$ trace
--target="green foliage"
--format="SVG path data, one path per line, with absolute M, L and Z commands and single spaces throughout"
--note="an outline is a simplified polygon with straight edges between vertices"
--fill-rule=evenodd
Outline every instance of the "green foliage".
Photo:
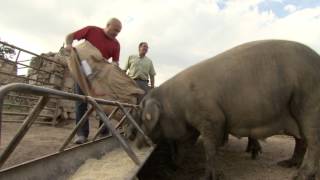
M 3 44 L 0 44 L 0 58 L 7 59 L 12 59 L 15 54 L 16 56 L 16 52 L 15 49 L 12 48 Z

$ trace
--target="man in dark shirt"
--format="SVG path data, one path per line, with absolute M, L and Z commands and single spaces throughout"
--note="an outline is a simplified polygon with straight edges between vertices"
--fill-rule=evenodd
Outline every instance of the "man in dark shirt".
M 66 38 L 66 50 L 70 52 L 72 48 L 72 44 L 74 40 L 81 40 L 83 39 L 90 42 L 92 45 L 98 49 L 106 60 L 112 57 L 112 63 L 119 65 L 120 45 L 116 38 L 116 37 L 121 30 L 122 26 L 121 22 L 116 18 L 111 18 L 104 29 L 98 27 L 92 26 L 88 26 L 67 35 Z M 76 138 L 74 142 L 77 144 L 81 144 L 87 141 L 89 133 L 89 122 L 87 121 L 77 132 Z M 76 123 L 78 123 L 86 111 L 87 109 L 87 104 L 83 102 L 76 102 Z M 75 86 L 75 93 L 83 95 L 84 94 L 77 83 Z M 102 133 L 101 131 L 101 135 L 107 135 L 109 130 L 105 127 Z M 104 124 L 100 120 L 100 125 Z

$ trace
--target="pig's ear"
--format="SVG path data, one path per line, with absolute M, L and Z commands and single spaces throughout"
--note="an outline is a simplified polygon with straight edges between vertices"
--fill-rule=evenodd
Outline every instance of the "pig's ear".
M 147 121 L 151 121 L 152 119 L 151 113 L 146 113 L 145 118 Z
M 148 99 L 147 101 L 146 99 L 145 105 L 143 109 L 142 118 L 144 122 L 148 127 L 149 130 L 152 130 L 159 120 L 160 114 L 160 106 L 158 101 L 154 99 Z

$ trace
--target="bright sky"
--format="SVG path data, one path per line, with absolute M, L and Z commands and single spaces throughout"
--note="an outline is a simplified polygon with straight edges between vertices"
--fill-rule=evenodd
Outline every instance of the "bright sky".
M 123 22 L 123 30 L 118 36 L 121 46 L 120 64 L 122 68 L 130 54 L 136 54 L 138 43 L 142 41 L 147 41 L 150 47 L 148 55 L 153 61 L 157 73 L 156 80 L 156 85 L 160 84 L 185 68 L 200 61 L 213 56 L 223 51 L 245 42 L 262 39 L 284 39 L 298 41 L 307 45 L 320 53 L 320 0 L 134 0 L 130 1 L 126 0 L 32 0 L 26 1 L 10 0 L 1 0 L 0 13 L 0 39 L 9 43 L 37 53 L 56 52 L 62 45 L 67 34 L 88 25 L 104 27 L 108 18 L 117 17 Z

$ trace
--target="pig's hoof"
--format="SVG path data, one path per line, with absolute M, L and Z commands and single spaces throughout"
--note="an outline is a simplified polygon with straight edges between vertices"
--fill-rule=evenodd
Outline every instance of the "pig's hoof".
M 298 167 L 300 166 L 301 162 L 297 161 L 299 160 L 292 159 L 288 159 L 288 160 L 281 161 L 277 163 L 279 166 L 287 168 Z
M 314 175 L 302 175 L 300 174 L 296 176 L 295 175 L 294 180 L 316 180 L 316 176 Z
M 206 180 L 226 180 L 226 178 L 224 174 L 222 173 L 224 172 L 218 171 L 220 172 L 212 173 L 206 173 L 205 177 L 201 179 Z

